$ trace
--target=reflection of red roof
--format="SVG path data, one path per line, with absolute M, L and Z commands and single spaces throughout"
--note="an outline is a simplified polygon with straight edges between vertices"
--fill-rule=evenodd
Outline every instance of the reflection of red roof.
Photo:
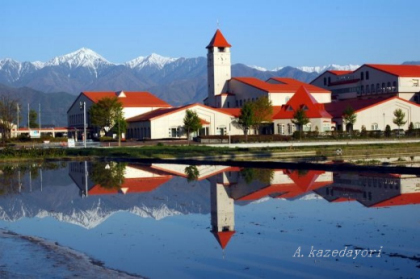
M 252 77 L 236 77 L 232 79 L 256 88 L 269 93 L 295 93 L 301 86 L 305 86 L 310 93 L 330 93 L 330 91 L 324 89 L 319 87 L 288 78 L 272 78 L 268 80 L 268 82 L 263 81 L 259 79 Z M 277 83 L 270 83 L 274 81 Z
M 119 193 L 123 189 L 124 194 L 129 193 L 135 193 L 150 192 L 172 179 L 172 176 L 169 175 L 165 176 L 157 177 L 137 178 L 133 178 L 125 179 L 123 184 L 122 184 L 120 189 L 118 188 L 114 188 L 110 189 L 99 186 L 101 185 L 96 185 L 89 190 L 89 195 L 96 195 L 115 194 Z
M 216 238 L 220 245 L 222 249 L 226 249 L 225 248 L 233 235 L 236 232 L 234 231 L 223 231 L 221 232 L 212 232 L 213 234 Z
M 396 76 L 403 77 L 419 77 L 420 75 L 420 65 L 400 65 L 380 64 L 367 64 L 363 65 L 366 66 L 385 72 Z
M 205 126 L 203 125 L 208 125 L 211 123 L 207 121 L 200 118 L 200 121 L 201 125 Z
M 209 44 L 206 48 L 217 47 L 231 47 L 231 46 L 227 41 L 219 29 L 218 28 L 215 34 Z
M 402 194 L 384 201 L 375 204 L 370 207 L 378 207 L 397 206 L 413 204 L 420 204 L 420 193 L 408 193 L 406 194 Z
M 305 110 L 306 116 L 309 118 L 333 118 L 325 109 L 324 105 L 317 102 L 308 91 L 305 87 L 301 86 L 288 102 L 282 106 L 280 111 L 274 116 L 274 119 L 293 119 L 296 111 L 301 108 Z
M 277 198 L 292 198 L 306 193 L 333 183 L 333 181 L 326 181 L 316 182 L 319 176 L 325 172 L 321 171 L 310 170 L 305 174 L 300 174 L 296 169 L 292 172 L 285 170 L 284 172 L 292 179 L 294 183 L 273 184 L 258 190 L 254 192 L 240 198 L 237 200 L 257 200 L 270 195 L 271 196 Z
M 336 199 L 331 201 L 332 202 L 336 202 L 334 203 L 341 202 L 346 202 L 355 201 L 355 199 L 351 198 L 344 197 L 340 197 Z

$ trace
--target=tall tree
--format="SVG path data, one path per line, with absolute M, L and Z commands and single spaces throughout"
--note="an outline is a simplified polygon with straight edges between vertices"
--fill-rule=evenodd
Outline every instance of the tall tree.
M 254 107 L 251 102 L 246 102 L 241 109 L 239 118 L 238 123 L 238 124 L 242 129 L 244 133 L 247 142 L 248 138 L 249 129 L 253 126 L 254 122 Z
M 272 123 L 273 106 L 271 101 L 268 97 L 264 96 L 259 98 L 255 101 L 253 103 L 254 119 L 253 127 L 259 132 L 260 127 L 265 123 Z
M 188 143 L 189 143 L 189 137 L 191 132 L 198 131 L 202 126 L 200 119 L 197 114 L 197 113 L 191 110 L 186 110 L 186 112 L 183 122 L 184 120 L 184 130 L 186 131 Z
M 2 141 L 5 142 L 6 140 L 11 138 L 11 131 L 14 125 L 14 123 L 18 116 L 19 111 L 18 106 L 18 100 L 13 98 L 9 95 L 5 95 L 1 97 L 0 102 L 0 132 L 2 135 Z
M 306 111 L 301 108 L 300 108 L 296 110 L 291 121 L 296 125 L 297 125 L 299 133 L 299 138 L 301 138 L 302 130 L 303 130 L 303 126 L 309 123 L 310 122 L 308 117 L 306 115 Z
M 395 117 L 392 122 L 398 126 L 398 130 L 400 130 L 400 127 L 406 124 L 407 121 L 404 120 L 405 116 L 405 114 L 401 109 L 397 109 L 394 111 L 394 115 Z M 400 131 L 398 131 L 398 138 L 400 134 Z
M 89 114 L 91 125 L 99 127 L 101 131 L 105 127 L 109 127 L 110 130 L 117 124 L 119 119 L 123 117 L 123 108 L 122 104 L 117 97 L 109 98 L 111 97 L 105 97 L 100 99 L 97 103 L 93 104 L 89 110 Z
M 342 116 L 344 125 L 347 132 L 349 132 L 353 131 L 353 126 L 355 123 L 357 119 L 357 115 L 356 115 L 354 110 L 349 104 L 344 111 Z
M 29 112 L 29 127 L 32 128 L 38 128 L 39 126 L 38 119 L 38 115 L 36 111 L 31 109 Z

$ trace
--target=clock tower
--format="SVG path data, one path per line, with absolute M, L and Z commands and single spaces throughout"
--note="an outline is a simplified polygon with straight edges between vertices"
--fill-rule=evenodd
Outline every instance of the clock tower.
M 224 37 L 220 30 L 218 29 L 207 47 L 206 47 L 208 51 L 207 56 L 208 87 L 208 96 L 206 104 L 213 107 L 218 107 L 221 105 L 216 103 L 216 96 L 222 93 L 226 93 L 228 89 L 228 85 L 227 83 L 231 78 L 231 65 L 230 48 L 231 46 Z

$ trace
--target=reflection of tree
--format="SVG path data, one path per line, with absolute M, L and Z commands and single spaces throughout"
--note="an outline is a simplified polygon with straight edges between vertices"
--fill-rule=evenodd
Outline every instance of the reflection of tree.
M 105 162 L 92 162 L 92 166 L 89 170 L 89 176 L 93 183 L 97 184 L 104 188 L 110 189 L 115 188 L 119 189 L 124 182 L 124 176 L 125 170 L 127 163 Z
M 0 195 L 16 193 L 21 189 L 22 183 L 21 181 L 19 186 L 19 181 L 26 175 L 30 173 L 32 179 L 39 177 L 39 170 L 54 170 L 66 167 L 66 163 L 45 162 L 41 164 L 36 163 L 16 164 L 6 164 L 0 166 Z
M 263 169 L 249 168 L 245 168 L 241 170 L 241 174 L 247 184 L 250 184 L 252 181 L 257 180 L 265 184 L 271 184 L 271 181 L 274 175 L 274 171 L 271 169 Z
M 197 180 L 199 176 L 199 171 L 196 166 L 191 165 L 191 166 L 186 167 L 184 171 L 187 177 L 187 181 L 190 182 Z

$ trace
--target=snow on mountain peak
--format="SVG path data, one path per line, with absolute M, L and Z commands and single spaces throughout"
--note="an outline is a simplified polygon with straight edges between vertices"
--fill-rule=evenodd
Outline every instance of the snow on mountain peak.
M 45 66 L 56 66 L 66 64 L 71 68 L 81 67 L 88 67 L 95 68 L 101 64 L 108 64 L 108 65 L 112 64 L 100 55 L 92 50 L 87 48 L 82 48 L 74 52 L 61 56 L 56 57 L 45 63 Z
M 131 68 L 139 68 L 139 69 L 143 68 L 147 66 L 155 66 L 160 69 L 162 69 L 165 65 L 174 61 L 178 59 L 176 58 L 164 57 L 154 53 L 152 53 L 152 54 L 146 57 L 141 56 L 134 59 L 125 63 L 125 65 Z
M 331 65 L 319 66 L 305 66 L 297 67 L 299 70 L 310 73 L 315 72 L 319 74 L 328 70 L 345 70 L 352 71 L 361 66 L 359 65 L 352 65 L 354 64 L 345 65 L 329 64 Z

